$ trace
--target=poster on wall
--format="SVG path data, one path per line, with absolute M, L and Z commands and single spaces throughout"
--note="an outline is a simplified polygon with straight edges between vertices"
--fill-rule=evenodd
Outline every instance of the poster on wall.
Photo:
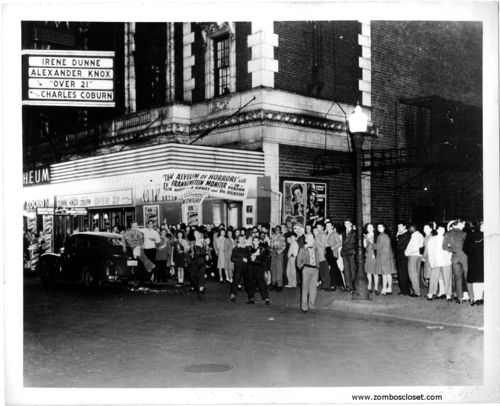
M 144 226 L 146 227 L 148 222 L 151 220 L 153 221 L 154 225 L 158 226 L 159 224 L 159 206 L 157 205 L 144 205 L 143 210 Z
M 326 208 L 327 185 L 325 183 L 307 182 L 307 198 L 306 219 L 306 223 L 310 224 L 314 227 L 318 222 L 322 222 L 325 218 Z
M 195 226 L 199 225 L 199 210 L 200 206 L 197 202 L 193 204 L 184 204 L 182 205 L 183 217 L 183 222 L 188 225 L 191 226 Z
M 306 194 L 307 191 L 305 182 L 284 181 L 283 186 L 283 200 L 284 204 L 283 213 L 283 222 L 288 226 L 292 226 L 295 224 L 299 224 L 303 227 L 305 222 Z

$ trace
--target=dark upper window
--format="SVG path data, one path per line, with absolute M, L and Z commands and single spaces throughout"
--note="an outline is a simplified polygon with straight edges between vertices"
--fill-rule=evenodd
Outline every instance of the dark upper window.
M 218 96 L 226 94 L 230 92 L 230 53 L 229 38 L 228 34 L 214 39 L 214 50 L 215 54 L 214 61 L 214 74 L 215 96 Z
M 166 100 L 165 96 L 166 80 L 165 63 L 166 59 L 166 23 L 136 23 L 135 41 L 136 45 L 135 54 L 136 86 L 136 94 L 137 110 L 160 106 L 165 104 Z

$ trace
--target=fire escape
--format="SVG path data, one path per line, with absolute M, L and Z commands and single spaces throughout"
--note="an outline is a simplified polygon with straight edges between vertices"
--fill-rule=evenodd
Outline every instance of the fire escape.
M 416 190 L 424 187 L 424 180 L 430 185 L 433 180 L 436 190 L 440 187 L 439 180 L 446 176 L 447 187 L 461 189 L 464 199 L 482 199 L 482 108 L 444 99 L 438 96 L 429 96 L 420 98 L 399 100 L 395 105 L 394 130 L 393 147 L 383 148 L 376 148 L 377 141 L 372 142 L 372 148 L 365 148 L 362 153 L 362 171 L 370 172 L 372 176 L 384 176 L 390 173 L 395 195 L 404 190 Z M 332 176 L 354 172 L 353 154 L 332 152 L 325 151 L 321 156 L 317 157 L 315 167 L 310 176 Z

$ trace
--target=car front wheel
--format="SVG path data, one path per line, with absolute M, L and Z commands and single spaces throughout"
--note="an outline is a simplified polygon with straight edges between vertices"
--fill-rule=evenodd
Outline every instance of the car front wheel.
M 95 288 L 97 285 L 97 281 L 90 269 L 87 266 L 83 271 L 83 276 L 82 281 L 85 287 L 91 289 L 91 288 Z

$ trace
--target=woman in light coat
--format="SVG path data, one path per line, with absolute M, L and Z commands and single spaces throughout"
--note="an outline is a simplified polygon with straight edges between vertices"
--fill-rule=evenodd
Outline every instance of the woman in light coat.
M 227 268 L 225 270 L 226 262 L 225 250 L 226 240 L 226 230 L 222 228 L 219 232 L 219 236 L 215 239 L 214 244 L 214 250 L 217 256 L 217 267 L 219 275 L 219 280 L 221 284 L 224 280 L 228 280 L 228 275 L 226 275 Z
M 446 298 L 448 302 L 452 302 L 452 270 L 451 253 L 443 249 L 443 245 L 445 230 L 444 224 L 437 227 L 437 235 L 430 238 L 427 246 L 429 263 L 431 270 L 427 300 L 432 300 L 436 297 L 438 288 L 438 281 L 441 275 L 444 282 Z
M 230 228 L 227 232 L 227 237 L 224 244 L 224 257 L 225 261 L 224 268 L 226 272 L 227 276 L 227 281 L 232 283 L 233 279 L 234 269 L 234 264 L 231 260 L 232 250 L 236 245 L 235 241 L 233 237 L 233 232 Z

